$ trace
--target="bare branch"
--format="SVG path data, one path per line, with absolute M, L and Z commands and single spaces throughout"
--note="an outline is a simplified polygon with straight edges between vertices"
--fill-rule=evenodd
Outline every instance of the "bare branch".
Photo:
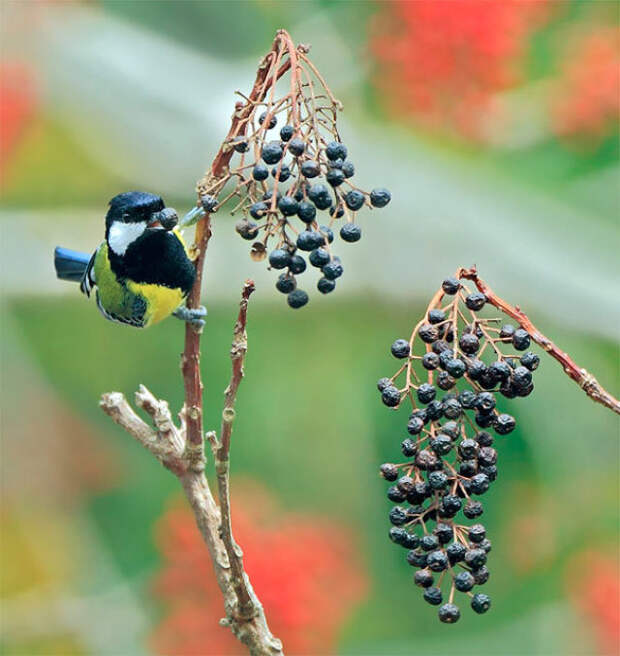
M 247 350 L 247 337 L 246 330 L 248 299 L 255 289 L 253 280 L 246 280 L 242 290 L 242 295 L 238 317 L 234 329 L 230 354 L 232 365 L 231 379 L 225 393 L 225 406 L 222 414 L 221 441 L 214 450 L 221 515 L 221 535 L 230 561 L 235 589 L 239 602 L 239 614 L 243 617 L 253 617 L 257 611 L 249 583 L 243 568 L 242 551 L 234 540 L 232 532 L 230 504 L 230 446 L 232 430 L 235 414 L 235 407 L 237 391 L 244 374 L 244 361 Z
M 282 643 L 270 633 L 262 607 L 247 578 L 243 573 L 254 610 L 253 617 L 240 616 L 234 579 L 225 546 L 220 536 L 220 512 L 216 505 L 203 472 L 188 471 L 180 480 L 193 512 L 199 529 L 209 551 L 213 563 L 218 584 L 223 594 L 226 618 L 219 622 L 229 627 L 237 639 L 248 647 L 250 653 L 254 656 L 282 656 Z

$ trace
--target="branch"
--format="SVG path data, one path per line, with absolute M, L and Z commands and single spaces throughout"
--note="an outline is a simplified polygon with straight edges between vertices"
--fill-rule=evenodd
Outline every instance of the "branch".
M 523 311 L 517 306 L 513 306 L 497 296 L 484 280 L 479 277 L 475 266 L 468 269 L 462 268 L 457 272 L 457 278 L 464 278 L 472 281 L 476 286 L 486 297 L 488 302 L 509 316 L 528 332 L 532 340 L 562 365 L 564 372 L 581 387 L 588 396 L 616 413 L 620 415 L 620 402 L 602 387 L 595 377 L 586 370 L 578 366 L 567 353 L 561 350 L 548 338 L 537 329 Z
M 239 614 L 243 617 L 253 617 L 257 611 L 255 603 L 258 599 L 253 595 L 243 568 L 242 551 L 235 542 L 232 533 L 230 505 L 230 446 L 233 423 L 235 418 L 235 406 L 237 391 L 244 374 L 244 361 L 247 350 L 247 339 L 246 328 L 248 299 L 255 289 L 254 281 L 246 280 L 242 290 L 242 295 L 238 317 L 234 329 L 233 338 L 230 354 L 232 365 L 231 380 L 225 392 L 225 406 L 222 414 L 221 435 L 221 443 L 214 444 L 215 466 L 217 475 L 219 499 L 221 511 L 221 534 L 230 562 L 236 594 L 239 601 Z
M 229 627 L 237 638 L 249 648 L 251 654 L 262 656 L 278 656 L 282 654 L 280 641 L 273 637 L 268 629 L 262 607 L 242 569 L 241 577 L 245 582 L 249 605 L 254 609 L 251 617 L 240 616 L 235 573 L 228 555 L 230 548 L 221 539 L 221 515 L 210 490 L 202 469 L 196 468 L 191 452 L 187 450 L 183 432 L 174 425 L 166 401 L 158 400 L 145 386 L 140 386 L 136 396 L 136 403 L 151 417 L 153 428 L 149 427 L 135 412 L 121 393 L 113 392 L 103 395 L 100 404 L 103 411 L 158 459 L 166 467 L 178 477 L 193 511 L 198 527 L 210 553 L 219 586 L 223 593 L 226 617 L 221 623 Z
M 271 49 L 260 63 L 252 90 L 246 101 L 237 103 L 232 117 L 230 129 L 209 170 L 197 184 L 199 202 L 210 189 L 212 182 L 226 177 L 230 161 L 234 151 L 230 144 L 235 137 L 244 134 L 247 122 L 257 102 L 264 100 L 267 92 L 291 67 L 291 58 L 280 64 L 277 52 L 284 47 L 290 56 L 295 53 L 294 44 L 286 31 L 280 30 L 277 34 Z M 197 446 L 203 444 L 202 423 L 202 397 L 203 387 L 200 374 L 200 333 L 188 323 L 186 327 L 184 352 L 182 358 L 182 368 L 185 391 L 185 410 L 187 425 L 187 433 L 189 444 Z M 198 221 L 192 251 L 195 255 L 196 280 L 187 300 L 187 307 L 196 308 L 200 305 L 201 286 L 207 246 L 212 235 L 211 224 L 211 215 L 207 212 L 203 218 Z
M 183 472 L 185 468 L 182 462 L 183 450 L 183 439 L 172 421 L 167 403 L 156 399 L 147 388 L 141 385 L 135 396 L 137 405 L 145 410 L 153 420 L 155 430 L 149 427 L 134 411 L 121 393 L 115 392 L 104 394 L 100 401 L 100 406 L 105 413 L 156 457 L 163 465 L 177 475 Z

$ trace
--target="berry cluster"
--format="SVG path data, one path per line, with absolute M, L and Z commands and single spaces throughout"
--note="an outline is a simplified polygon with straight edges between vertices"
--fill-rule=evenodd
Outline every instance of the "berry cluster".
M 445 280 L 409 339 L 398 339 L 391 346 L 391 355 L 404 362 L 393 377 L 379 379 L 378 386 L 384 405 L 395 409 L 408 400 L 413 408 L 407 424 L 408 437 L 402 441 L 401 449 L 406 461 L 399 464 L 385 463 L 380 468 L 383 478 L 393 483 L 386 495 L 396 505 L 389 512 L 391 541 L 407 549 L 407 561 L 415 568 L 414 583 L 423 589 L 424 600 L 439 607 L 439 620 L 452 624 L 460 618 L 460 609 L 454 602 L 455 590 L 468 594 L 474 612 L 485 613 L 492 603 L 488 594 L 473 591 L 488 581 L 487 557 L 492 547 L 484 526 L 476 520 L 483 514 L 483 505 L 478 498 L 487 492 L 497 477 L 497 454 L 492 433 L 503 436 L 515 429 L 515 418 L 496 409 L 498 393 L 510 399 L 529 395 L 533 389 L 532 374 L 539 364 L 539 357 L 528 350 L 531 336 L 524 330 L 495 318 L 482 318 L 481 313 L 489 301 L 483 293 L 468 289 L 466 281 L 455 277 Z M 476 522 L 468 526 L 458 519 L 460 515 Z
M 352 184 L 356 168 L 348 156 L 348 148 L 341 142 L 336 123 L 337 112 L 342 108 L 303 51 L 298 49 L 296 66 L 292 68 L 290 90 L 278 99 L 274 91 L 263 102 L 253 102 L 251 114 L 239 126 L 238 134 L 230 139 L 228 147 L 234 150 L 235 161 L 225 178 L 214 180 L 201 196 L 203 208 L 211 213 L 232 197 L 237 201 L 231 213 L 240 212 L 244 215 L 236 224 L 236 230 L 241 237 L 252 242 L 251 257 L 258 262 L 268 257 L 269 267 L 280 272 L 276 285 L 277 290 L 287 295 L 288 306 L 299 308 L 308 303 L 308 294 L 297 286 L 297 277 L 307 269 L 306 252 L 310 265 L 322 272 L 316 288 L 325 295 L 335 289 L 337 280 L 343 273 L 342 261 L 332 251 L 336 221 L 340 221 L 339 237 L 350 244 L 359 240 L 363 234 L 355 216 L 363 207 L 380 208 L 390 203 L 391 195 L 387 189 L 379 188 L 366 192 Z M 235 186 L 225 198 L 218 198 L 228 181 Z

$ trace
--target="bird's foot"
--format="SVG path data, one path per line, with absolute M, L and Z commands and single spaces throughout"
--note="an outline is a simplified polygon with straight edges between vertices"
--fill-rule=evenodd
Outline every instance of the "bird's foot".
M 190 324 L 200 332 L 205 325 L 205 321 L 203 317 L 207 316 L 207 310 L 205 306 L 200 306 L 197 308 L 188 308 L 185 306 L 181 306 L 173 312 L 173 316 Z
M 191 226 L 197 223 L 201 219 L 205 216 L 205 210 L 199 206 L 195 206 L 180 220 L 179 224 L 179 228 L 183 229 Z

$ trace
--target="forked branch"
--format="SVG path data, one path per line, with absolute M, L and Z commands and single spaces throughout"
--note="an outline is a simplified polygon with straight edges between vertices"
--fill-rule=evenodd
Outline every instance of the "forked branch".
M 231 354 L 233 372 L 230 384 L 225 393 L 225 405 L 222 415 L 222 442 L 212 431 L 209 435 L 215 457 L 221 508 L 216 503 L 204 474 L 204 455 L 201 447 L 199 456 L 189 441 L 185 423 L 185 412 L 180 413 L 181 425 L 176 426 L 171 416 L 167 402 L 156 398 L 147 388 L 141 385 L 135 396 L 136 405 L 145 411 L 151 420 L 152 427 L 139 417 L 121 393 L 113 392 L 103 395 L 100 404 L 103 411 L 141 444 L 178 478 L 192 508 L 197 524 L 210 553 L 218 583 L 223 594 L 226 616 L 220 623 L 230 628 L 235 636 L 250 649 L 250 653 L 265 656 L 277 656 L 282 654 L 280 642 L 269 631 L 262 606 L 253 590 L 243 567 L 242 553 L 232 537 L 229 495 L 229 453 L 236 394 L 243 375 L 243 366 L 247 345 L 246 327 L 248 298 L 254 289 L 253 281 L 246 281 L 243 288 L 239 314 L 234 330 Z

